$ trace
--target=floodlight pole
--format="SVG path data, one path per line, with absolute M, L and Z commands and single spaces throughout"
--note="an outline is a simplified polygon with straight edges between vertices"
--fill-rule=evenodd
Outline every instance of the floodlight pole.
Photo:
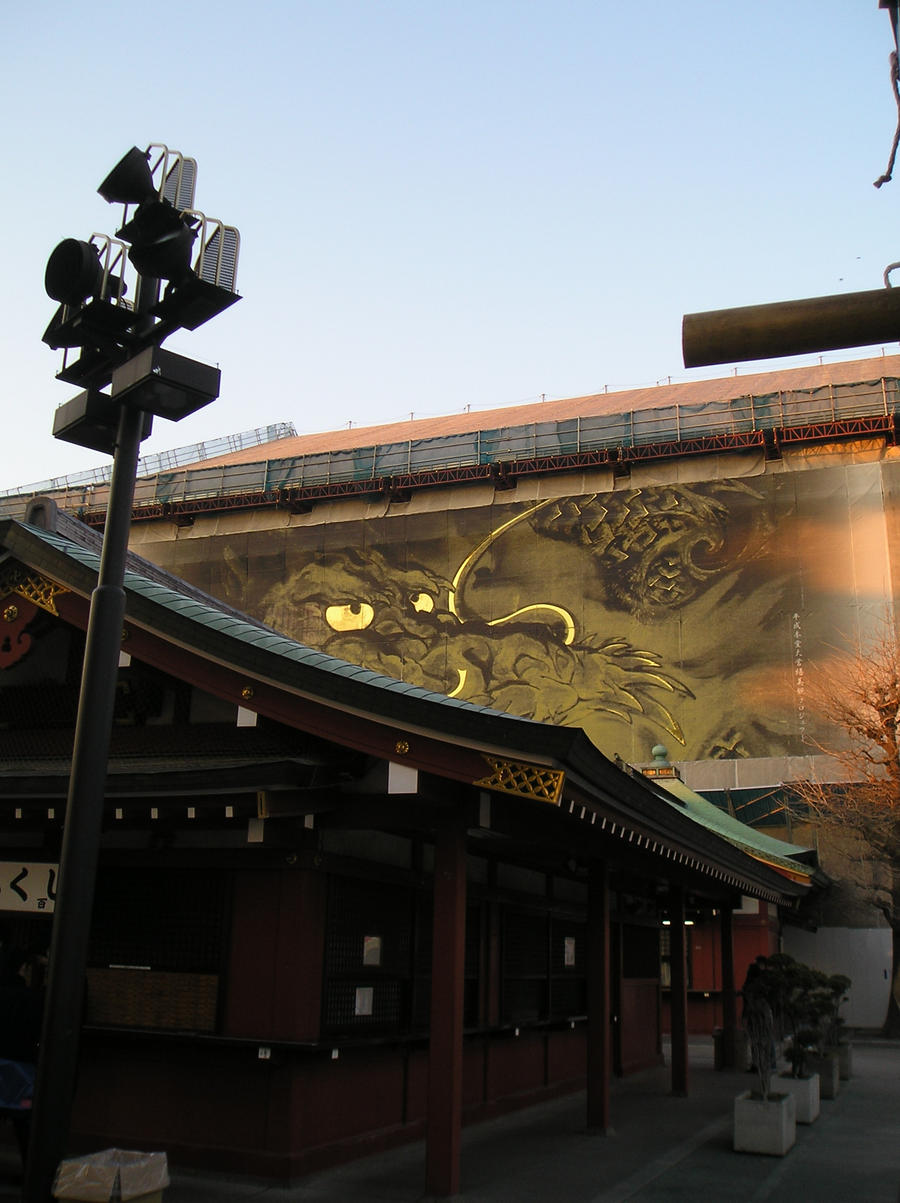
M 66 1149 L 76 1083 L 90 931 L 100 841 L 125 605 L 124 577 L 139 454 L 146 414 L 135 405 L 121 404 L 98 578 L 91 599 L 60 863 L 34 1105 L 22 1198 L 24 1203 L 51 1203 L 54 1176 Z M 159 280 L 140 277 L 137 312 L 148 313 L 158 298 Z
M 885 288 L 804 299 L 686 314 L 682 323 L 683 363 L 687 368 L 814 353 L 897 341 L 900 331 L 900 289 L 890 286 L 889 274 L 895 263 L 885 270 Z M 900 3 L 896 0 L 879 0 L 879 8 L 888 10 L 895 45 L 900 53 Z M 890 180 L 897 146 L 895 139 L 887 173 L 874 183 L 877 188 Z

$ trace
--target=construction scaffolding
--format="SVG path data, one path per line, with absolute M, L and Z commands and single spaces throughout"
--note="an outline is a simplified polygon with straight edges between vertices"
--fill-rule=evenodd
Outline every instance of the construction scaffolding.
M 281 422 L 153 454 L 139 459 L 137 469 L 138 478 L 149 477 L 190 464 L 286 438 L 296 437 L 297 432 L 292 422 Z M 113 468 L 111 463 L 99 467 L 12 488 L 0 490 L 0 498 L 53 493 L 108 483 Z
M 634 463 L 704 454 L 759 449 L 769 459 L 779 458 L 781 446 L 866 437 L 897 441 L 900 406 L 900 378 L 884 377 L 876 380 L 734 398 L 729 400 L 591 415 L 317 453 L 203 467 L 195 454 L 191 465 L 143 474 L 136 484 L 133 515 L 136 520 L 166 517 L 189 524 L 193 514 L 265 506 L 302 510 L 324 499 L 379 494 L 402 500 L 414 490 L 488 480 L 498 488 L 513 488 L 517 478 L 609 465 L 617 474 L 626 474 Z M 60 505 L 90 523 L 103 524 L 108 490 L 101 481 L 76 485 L 70 480 L 0 496 L 0 515 L 18 515 L 25 494 L 49 490 Z M 208 456 L 230 449 L 206 444 Z

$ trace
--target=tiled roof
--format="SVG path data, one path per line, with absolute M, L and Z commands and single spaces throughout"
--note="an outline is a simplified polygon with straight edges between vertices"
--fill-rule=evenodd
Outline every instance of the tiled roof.
M 900 354 L 875 358 L 654 386 L 556 400 L 370 426 L 353 427 L 277 440 L 202 461 L 203 467 L 254 462 L 330 452 L 414 440 L 428 439 L 514 426 L 657 409 L 675 405 L 699 405 L 742 397 L 821 388 L 833 384 L 856 383 L 900 376 Z
M 809 847 L 793 844 L 773 837 L 755 828 L 749 827 L 693 791 L 678 778 L 661 778 L 658 783 L 677 800 L 677 804 L 688 813 L 694 821 L 709 829 L 748 853 L 774 866 L 808 877 L 813 876 L 813 871 L 794 858 L 811 851 Z

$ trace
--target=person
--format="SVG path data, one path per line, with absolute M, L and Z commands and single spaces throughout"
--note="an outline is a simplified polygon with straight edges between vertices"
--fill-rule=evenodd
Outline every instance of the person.
M 43 991 L 31 986 L 31 962 L 26 952 L 19 948 L 10 948 L 0 974 L 0 1107 L 12 1122 L 23 1165 L 26 1157 L 30 1127 L 30 1106 L 40 1039 L 43 1007 Z
M 749 964 L 743 985 L 740 992 L 743 1004 L 743 1015 L 747 1012 L 748 1005 L 752 1000 L 757 990 L 762 987 L 763 983 L 762 979 L 767 965 L 767 960 L 765 956 L 759 955 Z

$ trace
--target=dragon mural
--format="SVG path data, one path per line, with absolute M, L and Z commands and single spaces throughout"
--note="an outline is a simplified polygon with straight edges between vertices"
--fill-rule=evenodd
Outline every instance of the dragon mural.
M 638 727 L 642 743 L 665 737 L 683 746 L 704 739 L 703 755 L 751 755 L 753 742 L 773 738 L 772 726 L 757 718 L 758 732 L 726 714 L 727 707 L 698 706 L 697 685 L 758 667 L 760 649 L 756 628 L 748 631 L 743 652 L 735 636 L 722 648 L 718 622 L 715 639 L 698 646 L 695 630 L 708 631 L 718 609 L 738 595 L 755 594 L 754 611 L 784 609 L 783 587 L 770 572 L 755 571 L 766 555 L 771 522 L 761 494 L 739 481 L 716 481 L 693 485 L 654 485 L 447 514 L 451 530 L 440 539 L 390 539 L 390 518 L 365 524 L 361 546 L 348 546 L 348 530 L 340 530 L 341 545 L 326 543 L 285 571 L 255 608 L 269 625 L 335 655 L 432 690 L 543 721 L 584 727 L 604 747 L 626 727 Z M 683 715 L 710 728 L 688 739 Z M 682 619 L 691 610 L 691 636 Z

